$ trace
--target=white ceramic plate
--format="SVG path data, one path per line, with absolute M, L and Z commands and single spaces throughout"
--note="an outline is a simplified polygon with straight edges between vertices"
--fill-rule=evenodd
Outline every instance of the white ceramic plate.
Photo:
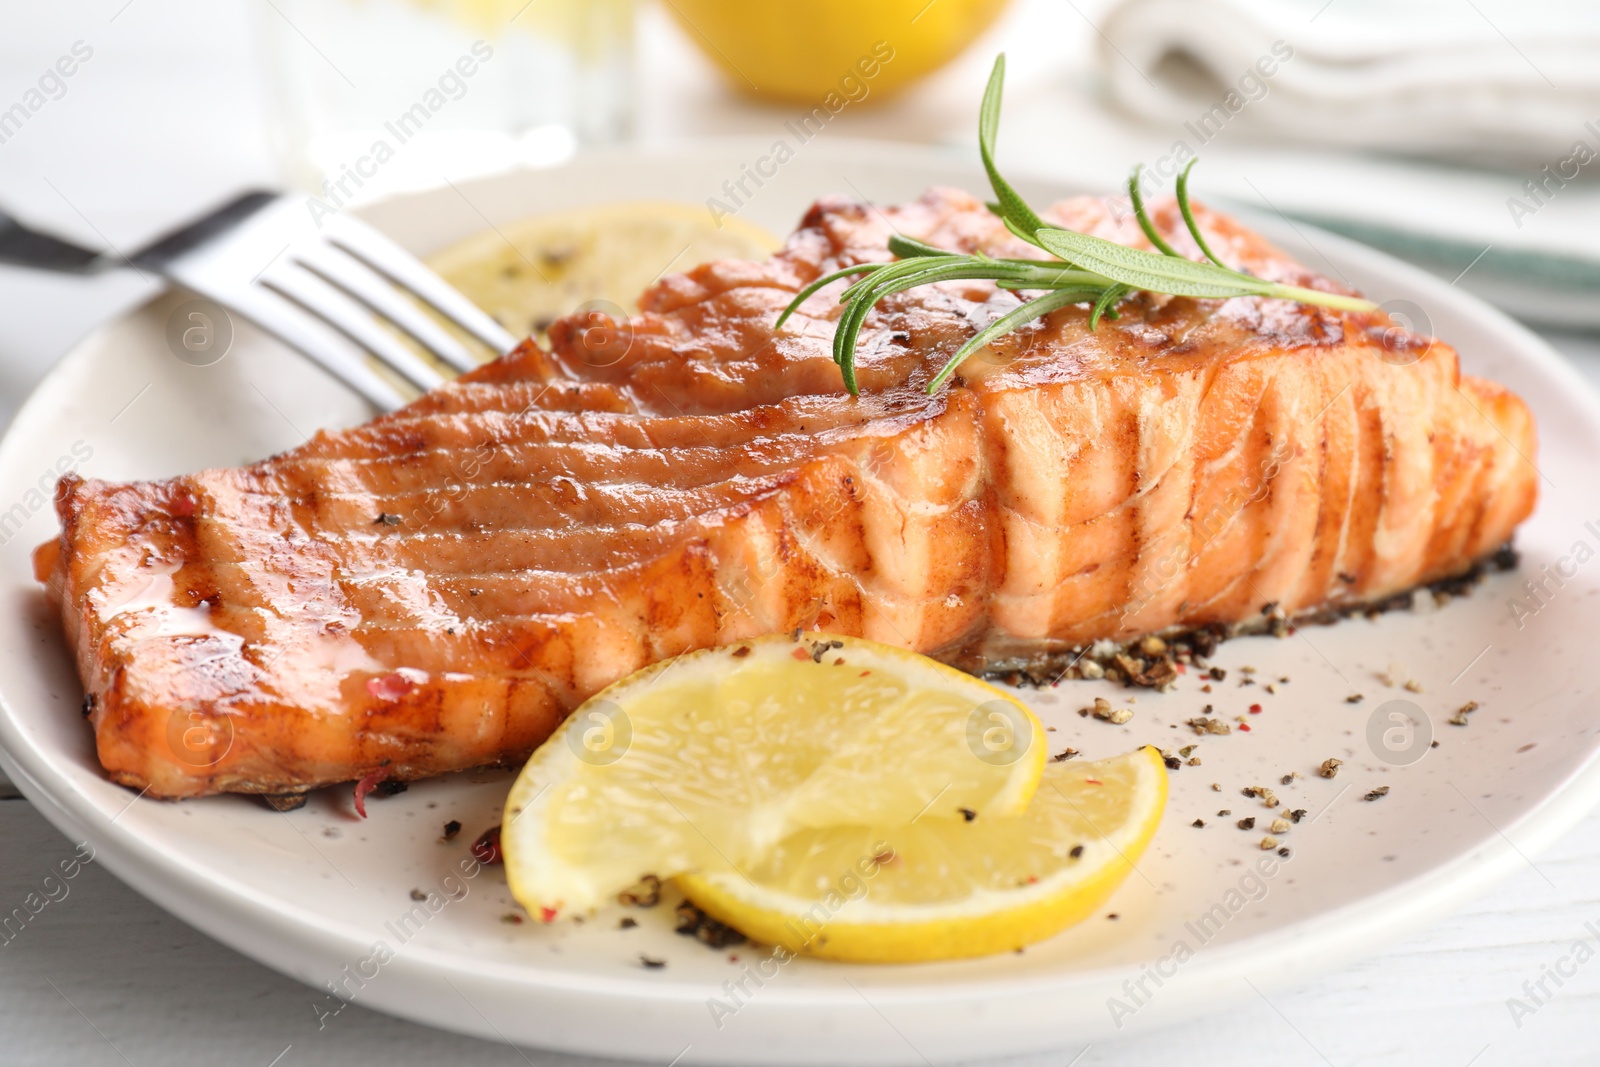
M 101 330 L 71 352 L 26 405 L 0 448 L 0 728 L 5 770 L 56 825 L 137 890 L 216 938 L 320 989 L 335 982 L 344 999 L 446 1028 L 530 1045 L 667 1062 L 922 1063 L 1066 1048 L 1209 1010 L 1336 965 L 1437 917 L 1573 824 L 1600 796 L 1590 635 L 1600 630 L 1600 523 L 1600 485 L 1591 475 L 1600 447 L 1600 414 L 1586 386 L 1542 343 L 1489 308 L 1426 275 L 1342 239 L 1265 220 L 1261 225 L 1306 262 L 1383 300 L 1408 299 L 1475 371 L 1513 387 L 1540 419 L 1543 499 L 1519 538 L 1523 567 L 1430 614 L 1405 612 L 1226 644 L 1215 659 L 1229 674 L 1206 695 L 1191 675 L 1170 695 L 1139 694 L 1134 721 L 1120 728 L 1075 715 L 1104 685 L 1076 682 L 1030 697 L 1059 744 L 1099 758 L 1149 741 L 1169 750 L 1194 743 L 1204 764 L 1175 772 L 1169 814 L 1146 859 L 1101 915 L 1021 954 L 941 965 L 862 967 L 800 961 L 776 969 L 754 948 L 714 951 L 671 932 L 671 905 L 636 913 L 641 926 L 623 931 L 614 912 L 579 927 L 505 923 L 511 904 L 498 868 L 466 880 L 456 870 L 473 836 L 495 822 L 509 776 L 486 772 L 421 783 L 354 819 L 347 790 L 332 790 L 291 815 L 236 796 L 172 804 L 141 799 L 101 778 L 79 710 L 80 685 L 30 572 L 29 549 L 56 533 L 47 491 L 65 465 L 108 478 L 150 477 L 251 460 L 296 444 L 315 428 L 361 421 L 362 407 L 310 366 L 241 325 L 227 358 L 203 368 L 177 360 L 166 343 L 168 317 L 184 297 L 172 294 Z M 553 170 L 520 173 L 386 203 L 366 214 L 420 253 L 518 215 L 585 203 L 649 197 L 704 203 L 770 150 L 766 144 L 726 143 L 663 154 L 598 157 Z M 782 233 L 813 198 L 829 192 L 898 201 L 935 182 L 980 187 L 974 171 L 918 149 L 807 144 L 747 199 L 742 215 Z M 1410 763 L 1383 745 L 1388 700 L 1420 707 L 1440 745 Z M 1257 847 L 1271 812 L 1239 791 L 1264 784 L 1307 818 L 1283 838 L 1287 861 Z M 1226 718 L 1246 713 L 1251 731 L 1198 739 L 1181 725 L 1209 702 Z M 1562 571 L 1519 624 L 1510 601 L 1548 567 Z M 1386 686 L 1377 676 L 1396 662 L 1421 693 Z M 1465 729 L 1446 722 L 1469 699 L 1482 704 Z M 1286 676 L 1275 694 L 1240 684 L 1248 664 L 1261 684 Z M 310 991 L 334 1026 L 342 1001 Z M 1327 757 L 1346 761 L 1333 781 L 1315 775 Z M 1037 181 L 1028 190 L 1040 199 L 1069 192 Z M 439 841 L 447 819 L 465 826 L 455 842 Z M 646 970 L 640 954 L 667 962 Z

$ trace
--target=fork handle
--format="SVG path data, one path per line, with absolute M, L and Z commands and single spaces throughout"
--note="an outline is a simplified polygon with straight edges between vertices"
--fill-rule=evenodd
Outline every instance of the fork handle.
M 98 252 L 28 228 L 0 208 L 0 263 L 69 273 L 86 274 L 96 273 L 115 265 Z
M 278 194 L 257 190 L 244 193 L 203 217 L 197 222 L 187 224 L 165 234 L 146 247 L 134 253 L 132 257 L 133 264 L 162 272 L 176 259 L 232 229 L 246 218 L 279 199 Z

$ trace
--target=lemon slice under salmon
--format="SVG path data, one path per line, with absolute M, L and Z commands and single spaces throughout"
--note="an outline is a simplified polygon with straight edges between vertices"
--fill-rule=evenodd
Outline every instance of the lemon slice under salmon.
M 681 876 L 674 883 L 699 908 L 756 940 L 794 953 L 855 962 L 907 962 L 959 958 L 1011 951 L 1050 936 L 1095 912 L 1131 872 L 1159 824 L 1167 793 L 1166 771 L 1158 752 L 1147 748 L 1098 762 L 1051 764 L 1025 814 L 980 816 L 967 823 L 925 819 L 893 829 L 851 825 L 805 830 L 789 836 L 760 859 L 739 869 Z
M 430 256 L 427 261 L 434 270 L 517 337 L 532 335 L 541 338 L 550 321 L 586 306 L 616 317 L 637 312 L 637 297 L 664 275 L 686 272 L 703 263 L 727 259 L 763 259 L 782 243 L 763 229 L 733 216 L 715 220 L 703 206 L 648 201 L 613 203 L 530 216 L 469 237 Z
M 596 312 L 606 318 L 593 320 L 605 333 L 605 361 L 625 359 L 628 327 L 621 327 L 623 344 L 617 345 L 617 323 L 638 312 L 638 296 L 665 275 L 687 272 L 700 265 L 719 260 L 764 259 L 782 243 L 761 227 L 734 217 L 714 218 L 704 207 L 664 201 L 639 201 L 595 205 L 524 217 L 472 235 L 426 257 L 427 265 L 517 338 L 532 336 L 544 345 L 548 326 L 562 315 Z M 423 311 L 480 360 L 489 361 L 494 353 L 428 306 Z M 459 373 L 398 330 L 393 334 L 447 380 Z M 406 396 L 415 389 L 381 362 L 369 357 L 366 364 Z
M 1029 709 L 999 689 L 920 655 L 863 640 L 807 633 L 798 639 L 777 635 L 690 654 L 649 667 L 611 686 L 582 705 L 532 757 L 508 795 L 501 837 L 510 889 L 519 902 L 541 920 L 590 911 L 650 873 L 663 879 L 691 873 L 707 877 L 763 867 L 793 835 L 850 823 L 869 827 L 942 826 L 961 832 L 1027 811 L 1046 763 L 1044 731 Z

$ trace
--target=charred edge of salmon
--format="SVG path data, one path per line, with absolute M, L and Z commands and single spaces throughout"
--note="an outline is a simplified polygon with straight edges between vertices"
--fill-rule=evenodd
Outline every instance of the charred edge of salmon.
M 1153 654 L 1139 649 L 1146 636 L 1121 644 L 1105 642 L 1000 659 L 986 659 L 975 643 L 934 654 L 943 662 L 984 679 L 1025 688 L 1049 688 L 1061 680 L 1109 677 L 1126 687 L 1165 689 L 1177 679 L 1181 653 L 1202 659 L 1209 658 L 1221 642 L 1237 637 L 1267 634 L 1286 636 L 1300 625 L 1329 625 L 1358 614 L 1372 618 L 1391 611 L 1411 609 L 1418 590 L 1454 598 L 1467 595 L 1493 573 L 1511 571 L 1518 567 L 1519 555 L 1510 541 L 1463 571 L 1375 600 L 1362 600 L 1320 605 L 1290 617 L 1276 612 L 1269 604 L 1257 618 L 1231 624 L 1214 623 L 1196 627 L 1176 628 L 1156 633 L 1166 648 Z

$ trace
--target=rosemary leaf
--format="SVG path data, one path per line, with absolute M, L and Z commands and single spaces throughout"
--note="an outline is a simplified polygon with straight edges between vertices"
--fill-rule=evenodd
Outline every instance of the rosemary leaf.
M 896 233 L 888 239 L 888 248 L 891 253 L 902 259 L 921 257 L 950 256 L 957 254 Z
M 884 265 L 884 269 L 860 279 L 845 289 L 840 296 L 840 303 L 852 301 L 860 294 L 870 288 L 880 288 L 892 285 L 896 279 L 939 270 L 943 267 L 955 264 L 968 265 L 973 261 L 968 257 L 945 253 L 936 257 L 919 257 L 898 260 Z
M 1060 308 L 1095 298 L 1096 291 L 1088 289 L 1063 289 L 1048 293 L 1024 304 L 997 319 L 961 346 L 927 385 L 926 392 L 931 394 L 937 391 L 962 363 L 976 350 L 1032 321 Z
M 887 272 L 876 274 L 868 281 L 868 287 L 859 291 L 848 303 L 835 328 L 833 356 L 841 368 L 847 389 L 853 395 L 857 395 L 854 355 L 859 332 L 868 314 L 879 301 L 893 293 L 941 281 L 994 278 L 994 261 L 976 262 L 966 257 L 945 257 L 956 261 L 912 273 L 887 276 Z M 902 261 L 896 267 L 906 263 L 931 262 L 927 260 Z
M 1001 210 L 999 214 L 1009 223 L 1015 223 L 1025 240 L 1038 245 L 1037 240 L 1032 236 L 1046 225 L 1000 174 L 994 160 L 994 144 L 998 127 L 1005 67 L 1005 56 L 1002 52 L 996 58 L 981 106 L 979 128 L 979 146 L 981 158 Z
M 1131 205 L 1137 221 L 1148 240 L 1165 255 L 1171 257 L 1184 258 L 1165 239 L 1155 227 L 1145 209 L 1140 188 L 1140 178 L 1143 167 L 1142 163 L 1135 166 L 1127 182 L 1127 188 Z
M 1019 224 L 1009 217 L 1002 215 L 1001 219 L 1007 230 L 1017 237 L 1031 244 L 1041 247 L 1037 235 L 1038 231 L 1027 231 L 1023 224 Z M 1042 228 L 1047 228 L 1041 223 Z
M 1052 252 L 1123 284 L 1155 292 L 1191 297 L 1222 298 L 1245 295 L 1262 295 L 1266 282 L 1205 263 L 1193 261 L 1183 257 L 1155 254 L 1077 232 L 1047 228 L 1038 233 L 1040 244 Z
M 832 282 L 864 272 L 872 272 L 891 265 L 887 263 L 865 263 L 845 268 L 820 277 L 799 291 L 792 301 L 787 305 L 774 324 L 773 330 L 780 330 L 792 314 L 811 296 Z
M 1220 267 L 1212 263 L 1150 253 L 1088 235 L 1048 227 L 1039 232 L 1039 242 L 1045 249 L 1123 284 L 1158 293 L 1201 298 L 1226 298 L 1251 295 L 1284 298 L 1343 310 L 1372 311 L 1377 306 L 1363 299 L 1278 284 Z
M 1176 200 L 1186 226 L 1197 245 L 1206 258 L 1218 266 L 1227 269 L 1227 264 L 1214 254 L 1208 245 L 1193 215 L 1188 198 L 1187 185 L 1189 174 L 1198 159 L 1191 159 L 1178 176 L 1176 182 Z
M 1104 315 L 1116 320 L 1118 314 L 1114 306 L 1124 297 L 1134 291 L 1132 287 L 1118 284 L 1107 288 L 1094 303 L 1088 322 L 1088 327 L 1091 332 L 1095 330 L 1100 320 Z
M 1077 287 L 1098 290 L 1114 284 L 1112 280 L 1101 275 L 1076 269 L 1064 263 L 1057 267 L 1042 264 L 1035 266 L 1020 266 L 1008 271 L 996 270 L 993 277 L 998 287 L 1016 290 L 1042 290 Z

